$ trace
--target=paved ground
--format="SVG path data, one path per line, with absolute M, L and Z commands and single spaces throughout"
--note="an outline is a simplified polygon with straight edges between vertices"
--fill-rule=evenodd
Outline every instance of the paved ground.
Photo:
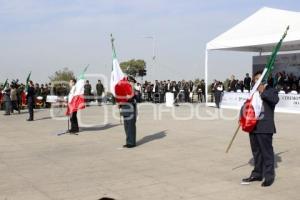
M 273 199 L 299 199 L 300 178 L 299 115 L 285 114 L 276 114 L 276 121 L 279 134 L 275 136 L 274 142 L 277 164 L 277 178 L 275 184 L 270 188 L 262 188 L 259 183 L 248 185 L 240 185 L 240 179 L 249 175 L 252 168 L 250 149 L 247 134 L 241 132 L 238 136 L 230 153 L 226 155 L 224 152 L 236 126 L 236 119 L 222 119 L 218 116 L 234 117 L 237 111 L 225 110 L 219 114 L 214 108 L 194 107 L 190 108 L 187 104 L 176 108 L 172 111 L 164 107 L 160 115 L 158 111 L 159 106 L 143 105 L 139 112 L 138 131 L 139 146 L 134 149 L 120 149 L 124 141 L 124 129 L 119 123 L 119 119 L 112 117 L 112 106 L 100 107 L 92 106 L 82 112 L 82 122 L 89 125 L 93 124 L 98 126 L 87 127 L 77 136 L 64 135 L 60 137 L 56 135 L 66 129 L 66 121 L 51 119 L 49 110 L 43 110 L 36 112 L 36 122 L 26 122 L 27 113 L 5 117 L 0 112 L 0 200 L 95 200 L 105 196 L 123 200 L 159 199 L 175 200 L 179 199 L 194 200 L 202 199 L 211 200 L 253 199 L 258 200 Z M 105 112 L 109 113 L 107 126 L 102 126 L 103 117 Z M 175 119 L 174 116 L 184 118 L 185 116 L 186 120 Z M 196 113 L 201 116 L 202 120 L 197 119 Z

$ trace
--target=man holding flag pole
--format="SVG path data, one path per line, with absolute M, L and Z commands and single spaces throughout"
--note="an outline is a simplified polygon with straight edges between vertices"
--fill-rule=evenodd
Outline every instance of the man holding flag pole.
M 284 34 L 278 44 L 277 44 L 268 60 L 267 64 L 263 72 L 257 72 L 254 76 L 255 84 L 250 93 L 249 97 L 244 104 L 241 110 L 241 114 L 238 127 L 226 151 L 228 152 L 237 134 L 240 127 L 242 127 L 243 131 L 248 132 L 249 134 L 251 148 L 254 160 L 254 168 L 250 176 L 250 177 L 242 179 L 242 184 L 251 182 L 264 180 L 261 186 L 263 187 L 267 187 L 272 185 L 275 179 L 274 158 L 274 152 L 272 143 L 273 139 L 273 134 L 276 133 L 276 129 L 274 119 L 274 113 L 275 107 L 279 100 L 278 94 L 277 90 L 267 83 L 274 67 L 276 56 L 282 44 L 284 38 L 286 37 L 289 26 L 288 26 Z
M 29 119 L 28 117 L 27 121 L 33 121 L 34 119 L 34 112 L 35 96 L 35 91 L 33 81 L 30 80 L 31 74 L 31 72 L 30 72 L 26 80 L 26 84 L 25 88 L 27 104 L 28 109 L 29 113 Z
M 126 77 L 123 73 L 118 62 L 114 45 L 114 40 L 111 34 L 111 39 L 113 55 L 113 63 L 111 75 L 110 86 L 111 93 L 113 94 L 118 104 L 120 109 L 120 113 L 123 117 L 124 121 L 124 126 L 126 137 L 126 144 L 122 146 L 125 148 L 134 148 L 136 145 L 136 123 L 137 113 L 136 98 L 134 93 L 134 89 L 133 85 L 137 82 L 134 78 L 130 76 Z
M 79 128 L 77 116 L 77 111 L 85 108 L 84 90 L 85 74 L 89 65 L 88 65 L 79 76 L 78 81 L 75 79 L 71 79 L 69 84 L 71 89 L 68 98 L 68 104 L 66 114 L 68 116 L 70 116 L 71 128 L 70 130 L 69 128 L 69 119 L 68 122 L 68 132 L 71 134 L 75 134 L 76 136 L 79 131 Z

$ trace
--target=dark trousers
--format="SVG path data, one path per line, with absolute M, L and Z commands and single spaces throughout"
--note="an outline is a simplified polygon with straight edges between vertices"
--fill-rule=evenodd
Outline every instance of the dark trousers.
M 10 115 L 11 109 L 11 101 L 6 101 L 4 102 L 5 108 L 5 115 Z
M 132 108 L 133 110 L 125 115 L 123 115 L 124 121 L 124 126 L 126 137 L 126 144 L 129 145 L 136 145 L 136 108 L 134 105 Z
M 102 101 L 102 97 L 99 95 L 97 99 L 98 105 L 101 105 Z
M 28 105 L 27 103 L 29 114 L 29 120 L 33 120 L 34 118 L 34 109 L 33 111 L 34 107 L 34 102 L 32 100 L 28 100 Z
M 216 91 L 215 94 L 215 103 L 218 109 L 220 106 L 222 92 L 220 91 Z
M 77 112 L 73 112 L 70 118 L 71 126 L 70 132 L 71 131 L 75 131 L 75 132 L 79 131 L 78 121 L 77 116 Z
M 18 101 L 12 101 L 11 111 L 13 114 L 14 109 L 15 110 L 19 112 L 19 108 Z
M 274 153 L 272 143 L 273 138 L 273 134 L 264 134 L 250 133 L 250 140 L 251 148 L 254 160 L 254 169 L 251 174 L 251 176 L 256 177 L 263 177 L 268 180 L 275 178 L 274 159 Z

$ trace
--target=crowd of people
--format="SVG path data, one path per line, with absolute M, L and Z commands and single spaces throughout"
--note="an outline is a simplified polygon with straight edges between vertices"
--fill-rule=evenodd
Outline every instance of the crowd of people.
M 300 93 L 300 76 L 298 77 L 292 73 L 287 73 L 284 71 L 280 72 L 279 72 L 274 75 L 269 77 L 268 84 L 269 85 L 277 89 L 279 92 L 288 94 L 289 93 L 296 94 Z M 215 80 L 211 86 L 211 91 L 212 89 L 213 93 L 216 91 L 218 86 L 221 85 L 223 86 L 223 90 L 229 92 L 249 92 L 253 85 L 253 80 L 249 75 L 248 72 L 243 80 L 236 79 L 234 75 L 232 75 L 230 79 L 228 79 L 224 82 L 219 81 Z
M 154 84 L 146 80 L 143 84 L 137 84 L 135 89 L 139 93 L 140 99 L 144 101 L 157 103 L 161 103 L 165 101 L 165 96 L 167 92 L 170 92 L 174 94 L 175 101 L 180 102 L 191 102 L 189 103 L 198 102 L 204 102 L 205 100 L 205 84 L 204 80 L 188 81 L 183 80 L 181 81 L 173 81 L 167 80 L 161 81 L 155 80 Z
M 170 92 L 174 94 L 174 99 L 176 103 L 188 102 L 190 103 L 201 102 L 205 102 L 206 98 L 205 94 L 205 81 L 196 79 L 195 81 L 189 80 L 188 81 L 184 80 L 179 81 L 163 80 L 162 81 L 156 80 L 154 82 L 146 81 L 142 83 L 136 83 L 134 88 L 135 90 L 138 102 L 146 102 L 161 103 L 165 102 L 165 97 L 167 92 Z M 2 90 L 0 94 L 0 108 L 10 107 L 6 111 L 7 116 L 15 111 L 19 112 L 27 106 L 26 97 L 25 84 L 21 83 L 17 80 L 14 80 L 3 89 L 1 85 Z M 208 91 L 211 102 L 220 102 L 223 91 L 232 92 L 249 92 L 253 85 L 252 77 L 247 73 L 243 80 L 236 79 L 233 74 L 230 78 L 223 82 L 216 80 L 209 86 Z M 70 89 L 68 84 L 58 83 L 59 84 L 45 83 L 44 84 L 34 83 L 35 108 L 48 108 L 52 105 L 47 102 L 47 95 L 54 95 L 60 97 L 66 97 L 69 93 Z M 277 73 L 269 78 L 268 84 L 277 89 L 281 93 L 300 94 L 300 77 L 295 76 L 293 73 L 287 73 L 283 71 Z M 94 90 L 88 79 L 86 80 L 84 88 L 84 93 L 87 105 L 91 102 L 95 101 L 100 105 L 103 103 L 110 102 L 114 103 L 114 99 L 110 92 L 107 93 L 104 86 L 99 79 L 94 88 Z
M 0 108 L 6 110 L 5 115 L 9 115 L 15 111 L 19 112 L 27 106 L 27 102 L 28 98 L 27 97 L 28 93 L 26 87 L 27 87 L 24 83 L 19 83 L 18 79 L 11 82 L 5 85 L 7 86 L 1 85 L 0 88 Z M 47 102 L 47 96 L 52 95 L 60 97 L 66 97 L 69 93 L 70 89 L 68 85 L 60 83 L 54 85 L 51 83 L 40 84 L 38 83 L 33 84 L 32 80 L 34 92 L 34 108 L 50 108 L 51 104 Z M 93 94 L 92 87 L 88 81 L 86 81 L 84 89 L 84 94 L 86 97 L 86 101 L 89 102 L 94 100 L 98 100 L 99 104 L 101 101 L 101 97 L 104 92 L 104 87 L 99 79 L 96 85 L 96 92 L 97 93 Z M 99 97 L 96 99 L 92 98 L 93 95 Z M 28 86 L 29 88 L 30 83 L 29 81 Z

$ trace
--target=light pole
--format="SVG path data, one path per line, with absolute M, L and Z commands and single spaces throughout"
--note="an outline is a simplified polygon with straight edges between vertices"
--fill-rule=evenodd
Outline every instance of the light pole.
M 150 36 L 144 36 L 145 39 L 151 39 L 152 41 L 152 69 L 150 74 L 152 75 L 156 74 L 153 72 L 155 72 L 155 68 L 154 68 L 156 56 L 155 45 L 156 40 L 154 35 Z M 148 72 L 150 71 L 149 69 Z M 154 79 L 154 76 L 153 77 Z

